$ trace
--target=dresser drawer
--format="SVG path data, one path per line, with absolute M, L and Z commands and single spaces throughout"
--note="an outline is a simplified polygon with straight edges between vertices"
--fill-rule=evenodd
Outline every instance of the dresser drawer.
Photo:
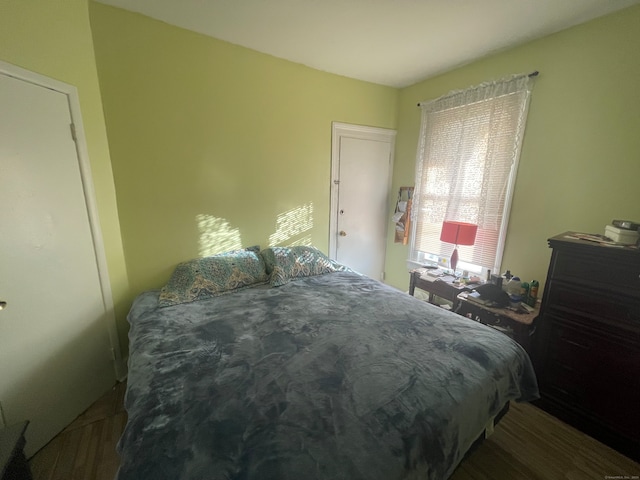
M 546 375 L 549 379 L 555 374 L 569 373 L 575 382 L 581 381 L 582 377 L 593 371 L 592 363 L 600 343 L 597 336 L 586 333 L 574 326 L 565 324 L 555 317 L 545 315 L 544 319 L 546 332 L 547 352 L 544 370 Z
M 539 374 L 539 382 L 542 395 L 550 397 L 567 405 L 588 413 L 592 418 L 612 426 L 618 431 L 632 437 L 640 432 L 640 345 L 619 341 L 597 333 L 582 329 L 559 318 L 547 315 L 544 319 L 546 326 L 545 338 L 548 343 L 547 354 Z
M 640 255 L 636 254 L 631 256 L 619 257 L 615 255 L 594 255 L 587 251 L 573 251 L 557 250 L 554 255 L 553 267 L 550 273 L 552 278 L 582 285 L 592 285 L 599 289 L 618 291 L 626 291 L 631 295 L 640 298 Z
M 624 294 L 605 293 L 568 284 L 552 279 L 545 301 L 545 308 L 555 313 L 559 311 L 582 317 L 585 325 L 594 328 L 606 329 L 614 334 L 625 336 L 630 335 L 640 338 L 640 297 L 631 297 Z

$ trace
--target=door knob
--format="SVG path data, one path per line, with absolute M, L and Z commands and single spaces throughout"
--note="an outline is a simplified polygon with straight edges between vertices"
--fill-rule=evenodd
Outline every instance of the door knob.
M 7 306 L 7 302 L 3 301 L 0 301 L 0 310 L 2 310 Z
M 345 236 L 348 234 L 344 231 L 341 231 L 340 230 L 339 235 L 344 237 Z

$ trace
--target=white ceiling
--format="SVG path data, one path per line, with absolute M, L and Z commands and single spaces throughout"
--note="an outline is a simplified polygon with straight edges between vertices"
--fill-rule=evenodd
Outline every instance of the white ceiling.
M 265 53 L 325 71 L 353 78 L 396 87 L 403 87 L 472 61 L 483 56 L 547 35 L 640 2 L 640 0 L 96 0 L 103 3 L 140 13 L 159 20 Z

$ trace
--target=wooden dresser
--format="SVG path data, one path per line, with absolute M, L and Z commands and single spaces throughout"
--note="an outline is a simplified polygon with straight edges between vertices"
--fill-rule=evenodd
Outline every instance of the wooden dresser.
M 533 344 L 532 357 L 540 385 L 541 399 L 536 405 L 635 460 L 640 462 L 640 250 L 631 248 L 618 248 L 587 241 L 567 238 L 568 233 L 549 239 L 549 245 L 553 250 Z

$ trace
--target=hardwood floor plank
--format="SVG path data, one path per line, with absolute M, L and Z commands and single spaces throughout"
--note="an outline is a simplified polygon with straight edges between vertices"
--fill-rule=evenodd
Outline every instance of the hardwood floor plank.
M 100 420 L 88 425 L 80 429 L 82 433 L 81 441 L 79 446 L 79 450 L 74 463 L 73 474 L 73 479 L 80 479 L 93 478 L 95 475 L 95 462 L 98 450 L 100 446 L 100 436 L 104 420 Z
M 79 416 L 68 426 L 64 429 L 67 431 L 82 427 L 113 415 L 122 403 L 121 395 L 119 383 L 108 391 L 101 397 L 89 408 Z
M 34 479 L 41 480 L 50 480 L 57 463 L 60 453 L 62 444 L 64 440 L 60 435 L 56 437 L 44 447 L 29 461 L 30 466 Z
M 103 435 L 101 438 L 101 452 L 97 470 L 98 474 L 95 478 L 98 480 L 113 480 L 119 466 L 119 457 L 116 451 L 116 445 L 124 429 L 126 422 L 126 414 L 122 412 L 116 414 L 105 421 Z
M 82 429 L 75 429 L 73 430 L 62 433 L 63 442 L 58 460 L 50 480 L 68 480 L 73 478 L 73 473 L 74 465 L 82 435 Z
M 101 458 L 102 458 L 101 451 L 101 446 L 102 430 L 105 428 L 104 421 L 102 421 L 96 424 L 96 430 L 90 441 L 93 454 L 90 464 L 87 466 L 87 470 L 90 474 L 89 478 L 96 478 L 99 471 Z

